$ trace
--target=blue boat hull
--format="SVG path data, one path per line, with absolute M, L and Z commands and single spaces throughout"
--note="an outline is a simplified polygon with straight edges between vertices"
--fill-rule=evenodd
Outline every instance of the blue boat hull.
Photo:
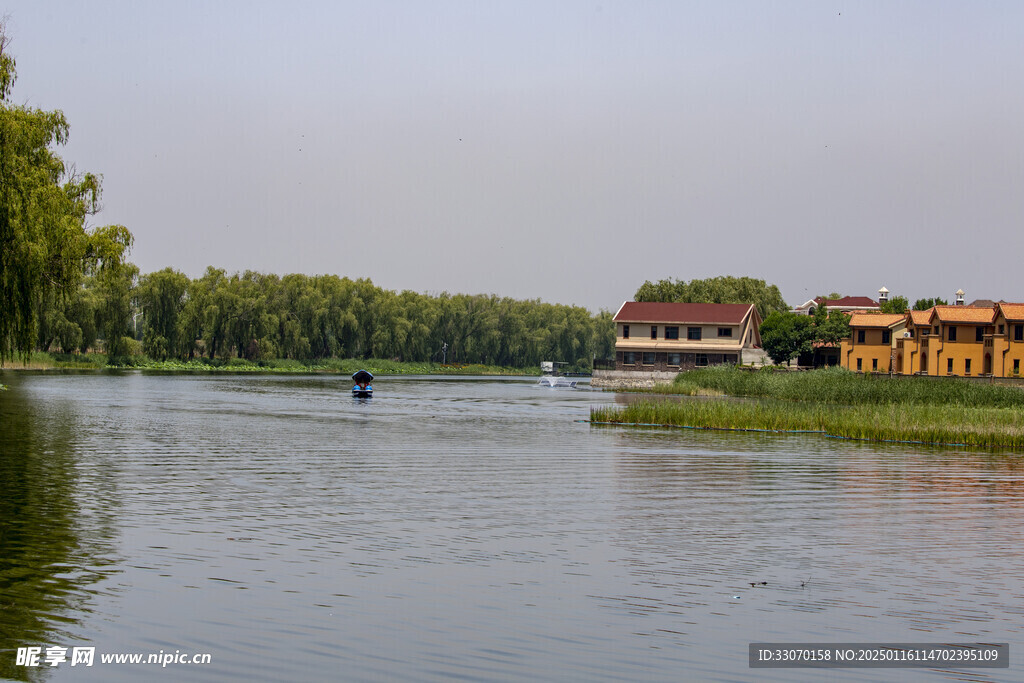
M 373 378 L 372 374 L 365 370 L 359 370 L 351 376 L 356 385 L 352 389 L 352 396 L 359 397 L 365 398 L 372 397 L 373 389 L 370 383 Z

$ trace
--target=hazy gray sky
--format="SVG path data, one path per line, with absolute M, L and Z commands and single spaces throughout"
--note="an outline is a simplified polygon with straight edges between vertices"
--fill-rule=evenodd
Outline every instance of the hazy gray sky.
M 15 101 L 65 112 L 73 130 L 63 158 L 104 177 L 104 210 L 94 222 L 125 224 L 137 237 L 131 259 L 146 273 L 169 265 L 197 277 L 209 264 L 236 271 L 327 273 L 370 278 L 380 287 L 421 292 L 489 293 L 615 310 L 645 280 L 748 274 L 778 285 L 791 305 L 823 292 L 873 296 L 882 285 L 911 299 L 932 296 L 1024 300 L 1024 3 L 1016 1 L 596 2 L 145 2 L 0 0 L 18 67 Z

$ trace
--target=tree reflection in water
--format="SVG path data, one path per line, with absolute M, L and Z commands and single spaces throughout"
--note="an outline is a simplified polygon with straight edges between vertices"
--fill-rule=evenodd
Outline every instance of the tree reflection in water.
M 15 665 L 18 647 L 56 645 L 69 648 L 81 643 L 81 636 L 73 633 L 79 615 L 90 610 L 91 588 L 109 573 L 111 549 L 111 530 L 107 514 L 96 515 L 92 507 L 111 497 L 83 489 L 76 462 L 77 418 L 68 407 L 47 407 L 44 412 L 33 409 L 31 399 L 19 389 L 17 378 L 4 378 L 10 389 L 0 394 L 0 579 L 0 679 L 39 680 L 46 676 L 47 667 L 33 668 Z

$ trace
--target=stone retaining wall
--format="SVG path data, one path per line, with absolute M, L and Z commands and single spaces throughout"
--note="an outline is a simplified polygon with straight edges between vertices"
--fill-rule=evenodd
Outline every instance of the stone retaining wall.
M 591 380 L 591 387 L 627 390 L 631 389 L 652 387 L 658 384 L 670 384 L 679 373 L 675 372 L 652 371 L 594 370 Z

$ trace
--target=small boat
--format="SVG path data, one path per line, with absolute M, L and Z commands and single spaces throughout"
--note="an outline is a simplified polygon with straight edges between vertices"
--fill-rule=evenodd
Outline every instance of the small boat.
M 372 397 L 373 393 L 373 389 L 371 383 L 373 379 L 373 375 L 369 372 L 365 370 L 359 370 L 351 376 L 355 384 L 352 389 L 352 395 L 355 397 Z

